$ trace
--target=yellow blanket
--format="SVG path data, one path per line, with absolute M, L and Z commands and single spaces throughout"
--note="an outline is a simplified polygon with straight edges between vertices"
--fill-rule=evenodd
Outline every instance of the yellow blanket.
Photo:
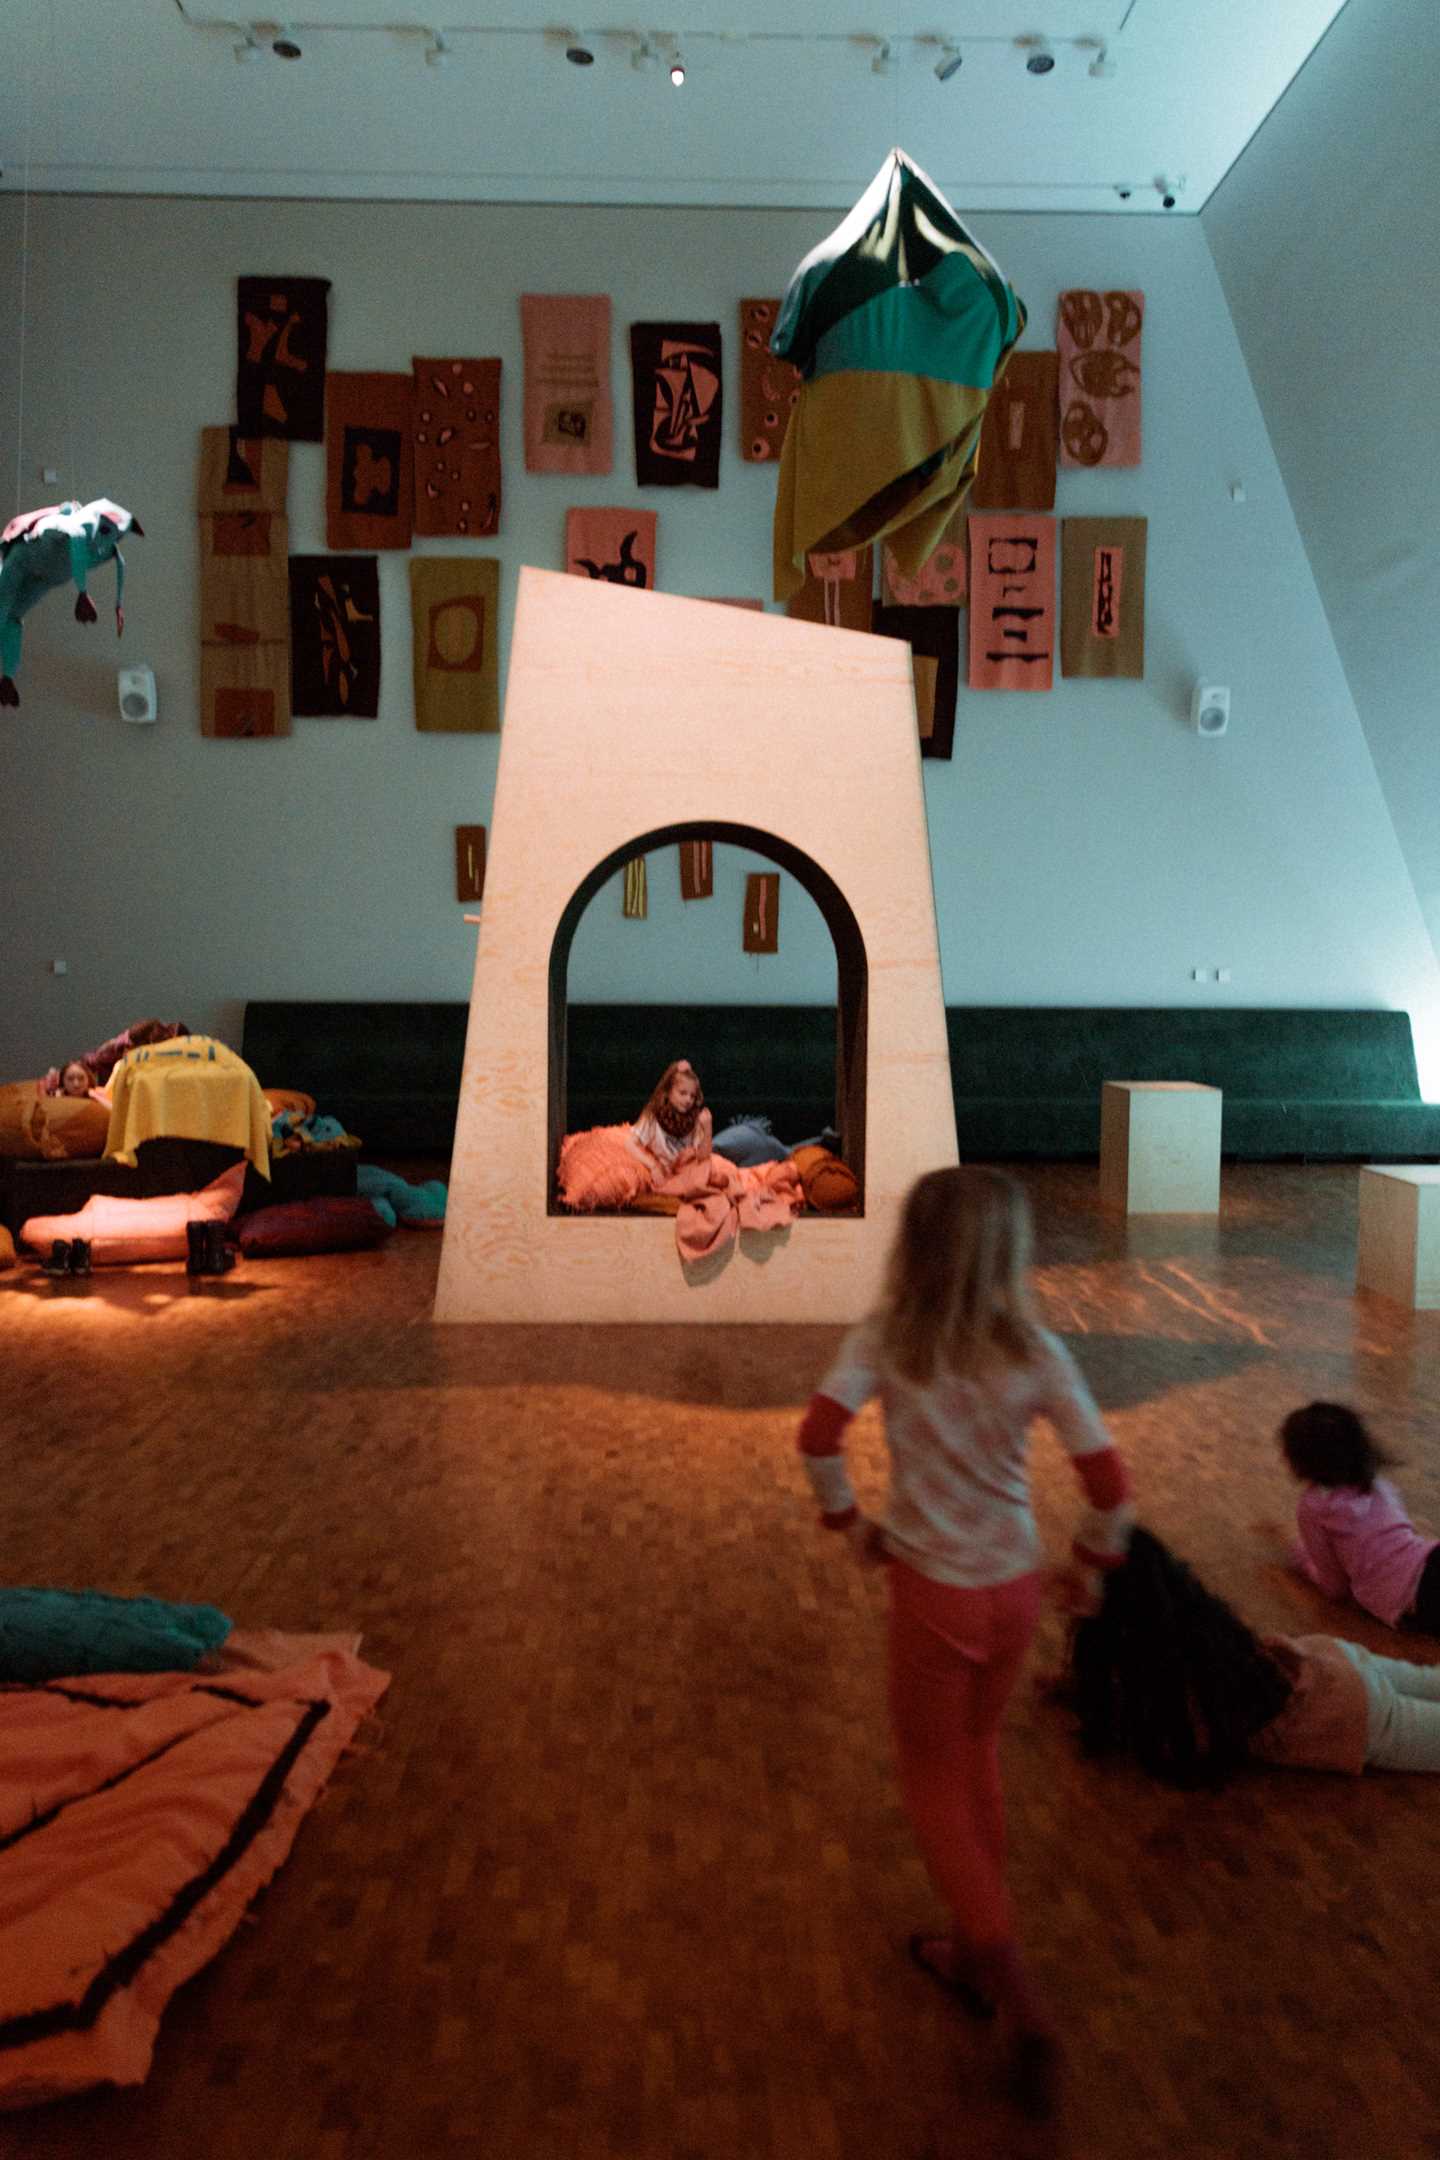
M 213 1142 L 242 1149 L 261 1175 L 269 1179 L 271 1121 L 268 1107 L 252 1069 L 225 1045 L 205 1036 L 187 1036 L 133 1050 L 115 1068 L 111 1078 L 112 1104 L 104 1156 L 133 1166 L 138 1145 L 151 1138 L 172 1137 Z

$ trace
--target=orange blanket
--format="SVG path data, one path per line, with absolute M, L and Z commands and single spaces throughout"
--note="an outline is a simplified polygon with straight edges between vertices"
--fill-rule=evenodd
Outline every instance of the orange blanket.
M 0 2108 L 17 2108 L 79 2092 L 95 2084 L 138 2085 L 148 2071 L 160 2017 L 172 1993 L 214 1956 L 288 1853 L 304 1814 L 321 1792 L 355 1731 L 387 1686 L 389 1676 L 362 1663 L 349 1647 L 319 1647 L 313 1638 L 281 1669 L 110 1676 L 0 1689 Z M 264 1668 L 268 1645 L 256 1638 L 254 1663 Z
M 682 1202 L 675 1219 L 677 1248 L 683 1264 L 713 1259 L 733 1245 L 742 1230 L 769 1231 L 785 1227 L 803 1210 L 804 1198 L 799 1171 L 790 1159 L 743 1168 L 714 1153 L 702 1161 L 687 1164 L 657 1186 L 658 1192 L 676 1195 Z

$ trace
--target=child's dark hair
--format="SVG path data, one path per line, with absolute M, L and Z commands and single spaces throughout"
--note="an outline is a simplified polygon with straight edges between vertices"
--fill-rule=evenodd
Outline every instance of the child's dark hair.
M 1280 1428 L 1281 1447 L 1291 1471 L 1303 1481 L 1331 1488 L 1350 1487 L 1369 1492 L 1377 1474 L 1396 1461 L 1374 1441 L 1360 1417 L 1345 1405 L 1319 1400 L 1289 1414 Z
M 1293 1685 L 1258 1637 L 1157 1538 L 1137 1526 L 1124 1564 L 1107 1573 L 1100 1611 L 1076 1624 L 1070 1645 L 1070 1700 L 1080 1719 L 1080 1744 L 1087 1754 L 1127 1751 L 1155 1778 L 1183 1788 L 1217 1785 L 1245 1759 L 1248 1743 L 1286 1707 Z

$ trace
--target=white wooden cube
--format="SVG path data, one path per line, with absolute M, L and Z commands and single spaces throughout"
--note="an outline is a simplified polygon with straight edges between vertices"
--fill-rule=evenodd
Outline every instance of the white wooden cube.
M 1219 1202 L 1222 1089 L 1186 1081 L 1106 1081 L 1102 1088 L 1100 1182 L 1101 1205 L 1107 1210 L 1125 1214 L 1218 1213 Z
M 1374 1291 L 1412 1310 L 1440 1310 L 1440 1165 L 1367 1165 L 1360 1170 L 1356 1286 Z

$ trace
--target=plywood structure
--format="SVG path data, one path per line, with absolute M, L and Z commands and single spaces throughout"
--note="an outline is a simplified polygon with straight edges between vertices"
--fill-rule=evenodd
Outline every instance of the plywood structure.
M 526 568 L 521 571 L 435 1317 L 441 1322 L 825 1322 L 858 1318 L 873 1302 L 902 1197 L 918 1173 L 956 1159 L 956 1136 L 909 651 L 898 641 Z M 787 1232 L 741 1241 L 728 1264 L 699 1278 L 682 1272 L 669 1219 L 644 1216 L 571 1216 L 551 1210 L 555 1141 L 563 1119 L 564 1026 L 563 965 L 580 902 L 618 864 L 649 847 L 708 834 L 760 847 L 810 887 L 832 928 L 844 979 L 838 1060 L 847 1156 L 864 1180 L 863 1217 L 803 1217 Z

